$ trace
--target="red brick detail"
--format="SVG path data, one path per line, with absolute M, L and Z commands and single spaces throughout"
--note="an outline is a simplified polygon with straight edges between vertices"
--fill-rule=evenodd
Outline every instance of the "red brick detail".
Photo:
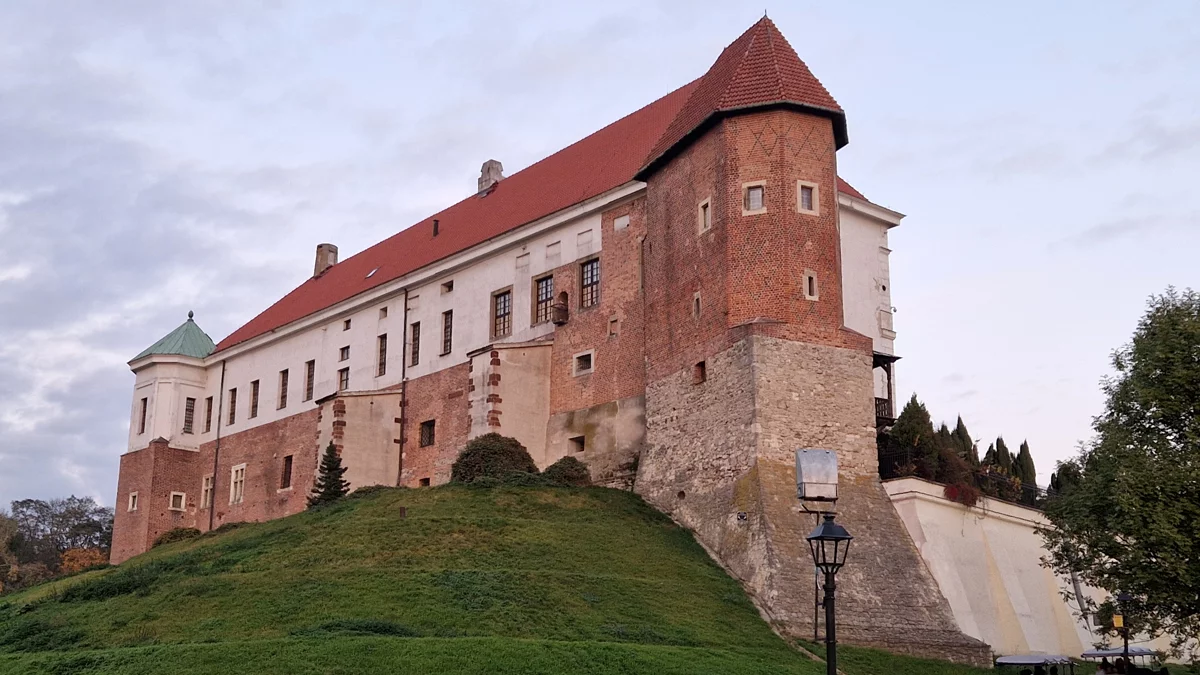
M 417 487 L 422 478 L 429 478 L 432 485 L 449 482 L 451 465 L 466 444 L 470 429 L 470 419 L 464 396 L 449 398 L 447 392 L 455 390 L 461 391 L 462 384 L 469 376 L 469 363 L 464 363 L 409 381 L 406 390 L 405 431 L 403 469 L 400 481 L 402 486 Z M 435 443 L 427 447 L 419 447 L 419 428 L 421 423 L 430 419 L 435 420 Z

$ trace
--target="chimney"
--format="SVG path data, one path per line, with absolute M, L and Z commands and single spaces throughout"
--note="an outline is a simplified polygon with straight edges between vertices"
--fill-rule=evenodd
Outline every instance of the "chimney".
M 317 244 L 313 278 L 318 277 L 328 269 L 338 262 L 338 249 L 335 245 L 327 243 Z
M 481 170 L 481 175 L 478 181 L 478 193 L 484 193 L 489 191 L 492 187 L 503 179 L 503 166 L 498 160 L 490 159 L 483 163 Z

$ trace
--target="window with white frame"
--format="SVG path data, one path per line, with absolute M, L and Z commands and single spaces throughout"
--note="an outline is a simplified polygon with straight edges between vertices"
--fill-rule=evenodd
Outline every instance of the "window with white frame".
M 574 355 L 573 360 L 573 366 L 572 371 L 574 376 L 579 376 L 592 373 L 594 369 L 594 350 L 591 350 Z
M 188 435 L 193 434 L 194 426 L 195 409 L 196 399 L 191 397 L 185 398 L 185 406 L 182 433 Z
M 169 510 L 176 511 L 184 511 L 186 504 L 186 494 L 182 492 L 171 492 L 169 499 Z
M 231 470 L 230 499 L 230 504 L 238 504 L 243 503 L 246 473 L 246 464 L 241 464 L 234 466 Z
M 753 215 L 767 212 L 767 207 L 765 193 L 766 181 L 756 181 L 743 184 L 743 215 Z
M 804 292 L 806 300 L 819 300 L 819 291 L 817 277 L 816 273 L 811 270 L 805 270 L 803 278 Z
M 797 211 L 804 214 L 819 215 L 819 186 L 815 183 L 801 180 L 797 182 Z
M 699 204 L 697 216 L 698 220 L 698 232 L 703 233 L 709 231 L 712 226 L 711 198 L 707 198 Z
M 128 504 L 127 509 L 130 513 L 138 510 L 138 506 L 139 496 L 138 492 L 130 492 L 128 498 Z
M 204 476 L 202 483 L 202 494 L 200 508 L 208 508 L 212 506 L 212 502 L 214 483 L 214 476 Z

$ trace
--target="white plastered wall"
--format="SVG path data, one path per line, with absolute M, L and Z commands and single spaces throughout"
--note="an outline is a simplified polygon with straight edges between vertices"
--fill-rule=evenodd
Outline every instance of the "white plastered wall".
M 847 327 L 873 339 L 874 351 L 885 354 L 894 354 L 894 340 L 896 335 L 893 329 L 889 263 L 888 230 L 900 222 L 901 215 L 842 194 L 839 203 L 839 222 L 841 246 L 844 320 Z M 887 378 L 881 369 L 875 369 L 875 393 L 877 397 L 889 397 Z

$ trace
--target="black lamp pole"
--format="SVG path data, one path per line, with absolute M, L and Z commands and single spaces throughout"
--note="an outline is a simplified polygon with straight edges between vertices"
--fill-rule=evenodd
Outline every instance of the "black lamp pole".
M 822 523 L 807 537 L 816 567 L 824 573 L 825 577 L 823 605 L 825 609 L 826 633 L 826 659 L 828 675 L 836 675 L 837 671 L 835 603 L 835 575 L 845 563 L 849 545 L 853 538 L 844 527 L 834 522 L 834 514 L 825 512 Z
M 1120 593 L 1117 598 L 1123 619 L 1122 634 L 1123 632 L 1123 657 L 1126 672 L 1129 672 L 1130 667 L 1129 656 L 1129 627 L 1127 611 L 1128 604 L 1132 597 L 1126 593 Z

